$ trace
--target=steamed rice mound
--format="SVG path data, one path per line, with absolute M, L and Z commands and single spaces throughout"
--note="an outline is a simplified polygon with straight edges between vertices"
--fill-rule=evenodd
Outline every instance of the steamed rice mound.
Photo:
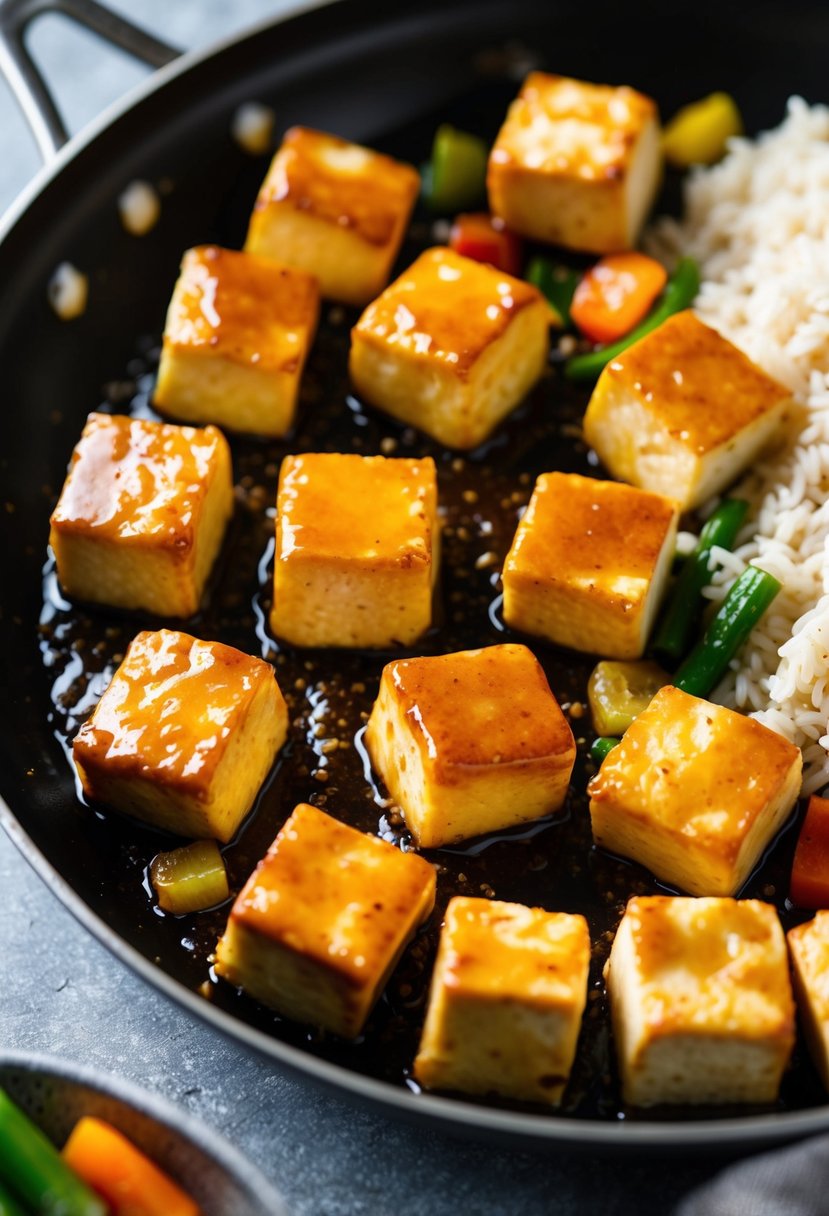
M 694 171 L 686 183 L 684 222 L 661 221 L 650 236 L 653 250 L 668 257 L 685 252 L 698 259 L 703 282 L 694 310 L 792 391 L 796 405 L 786 446 L 755 467 L 734 493 L 749 500 L 751 508 L 734 553 L 714 551 L 722 564 L 709 591 L 712 599 L 721 599 L 750 560 L 779 578 L 785 587 L 749 639 L 713 699 L 745 710 L 804 749 L 804 792 L 810 793 L 829 783 L 829 369 L 829 109 L 792 98 L 783 125 L 756 140 L 734 139 L 720 165 Z

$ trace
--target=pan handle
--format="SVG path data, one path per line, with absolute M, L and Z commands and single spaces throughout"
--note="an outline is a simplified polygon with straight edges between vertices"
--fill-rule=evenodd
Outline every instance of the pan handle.
M 48 86 L 26 47 L 25 34 L 31 22 L 45 12 L 60 13 L 91 30 L 107 42 L 122 49 L 152 67 L 161 67 L 178 57 L 179 51 L 149 34 L 95 0 L 0 0 L 0 70 L 12 91 L 31 129 L 44 161 L 48 162 L 70 137 Z

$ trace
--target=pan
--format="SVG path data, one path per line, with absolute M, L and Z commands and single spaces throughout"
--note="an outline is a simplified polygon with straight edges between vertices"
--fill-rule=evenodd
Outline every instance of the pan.
M 417 163 L 427 157 L 434 128 L 443 119 L 491 138 L 524 72 L 537 65 L 578 77 L 628 82 L 657 98 L 665 111 L 722 86 L 736 95 L 751 132 L 778 123 L 791 92 L 823 100 L 829 15 L 818 5 L 754 5 L 749 24 L 727 6 L 676 5 L 628 10 L 617 4 L 428 3 L 403 11 L 352 0 L 300 13 L 203 53 L 176 58 L 173 50 L 87 0 L 62 0 L 59 9 L 159 68 L 151 79 L 68 144 L 55 106 L 27 57 L 22 30 L 46 5 L 40 0 L 8 0 L 0 10 L 3 66 L 22 99 L 48 164 L 5 219 L 0 236 L 0 349 L 2 356 L 0 552 L 2 559 L 0 783 L 2 823 L 25 857 L 85 926 L 158 990 L 263 1057 L 401 1117 L 436 1124 L 458 1134 L 546 1147 L 695 1151 L 756 1147 L 829 1128 L 829 1108 L 805 1058 L 795 1059 L 778 1106 L 762 1110 L 674 1111 L 644 1118 L 619 1107 L 597 957 L 591 980 L 593 997 L 567 1102 L 556 1116 L 506 1104 L 478 1103 L 420 1093 L 408 1074 L 422 1019 L 440 907 L 455 890 L 588 913 L 596 937 L 613 928 L 628 894 L 656 889 L 648 874 L 592 851 L 583 802 L 574 793 L 557 820 L 439 853 L 441 896 L 436 922 L 394 977 L 360 1041 L 346 1044 L 281 1020 L 212 977 L 209 958 L 228 909 L 190 921 L 158 915 L 147 892 L 146 866 L 172 840 L 81 802 L 66 753 L 71 736 L 94 704 L 131 635 L 158 620 L 78 608 L 61 597 L 47 551 L 48 518 L 85 417 L 92 408 L 147 413 L 164 314 L 183 249 L 208 240 L 238 248 L 266 161 L 248 156 L 230 138 L 231 120 L 238 106 L 255 99 L 274 108 L 278 132 L 295 122 L 327 129 Z M 363 763 L 361 728 L 387 654 L 296 652 L 278 648 L 266 630 L 273 495 L 279 460 L 289 450 L 387 451 L 436 457 L 447 522 L 440 626 L 420 648 L 435 653 L 506 640 L 493 574 L 537 474 L 551 468 L 594 473 L 585 450 L 573 437 L 585 394 L 545 382 L 482 449 L 460 461 L 438 446 L 363 409 L 343 378 L 351 313 L 327 309 L 303 391 L 301 422 L 288 444 L 232 443 L 238 498 L 232 531 L 203 609 L 188 628 L 270 658 L 288 695 L 293 723 L 289 750 L 226 858 L 233 889 L 238 889 L 296 801 L 312 801 L 365 830 L 399 836 Z M 115 200 L 133 179 L 151 180 L 162 192 L 161 220 L 149 236 L 137 240 L 120 225 Z M 83 317 L 61 324 L 48 306 L 47 285 L 56 266 L 67 259 L 89 276 L 89 302 Z M 583 698 L 590 662 L 539 645 L 537 650 L 560 701 Z M 795 838 L 791 828 L 779 840 L 745 894 L 784 883 Z M 321 786 L 318 723 L 330 712 L 350 745 L 337 750 Z M 433 239 L 428 218 L 417 215 L 400 265 Z M 573 789 L 585 789 L 587 738 L 582 738 Z M 670 182 L 662 205 L 670 207 L 678 185 Z M 485 546 L 496 563 L 477 563 Z

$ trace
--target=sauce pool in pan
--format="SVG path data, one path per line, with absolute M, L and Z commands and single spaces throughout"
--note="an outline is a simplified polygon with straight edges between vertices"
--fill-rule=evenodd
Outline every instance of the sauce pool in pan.
M 418 1045 L 442 913 L 453 894 L 490 897 L 586 915 L 594 948 L 588 1002 L 575 1065 L 561 1113 L 594 1118 L 637 1117 L 620 1106 L 601 971 L 628 897 L 665 891 L 643 869 L 593 849 L 585 788 L 593 767 L 588 754 L 593 732 L 586 704 L 586 683 L 595 660 L 512 634 L 501 617 L 499 571 L 538 474 L 554 470 L 601 475 L 579 434 L 588 390 L 567 384 L 553 365 L 532 393 L 480 450 L 460 456 L 364 407 L 351 393 L 346 374 L 350 327 L 358 314 L 338 306 L 325 306 L 302 386 L 297 428 L 290 441 L 267 442 L 231 437 L 236 485 L 236 511 L 200 613 L 182 626 L 199 637 L 219 640 L 271 661 L 291 712 L 288 745 L 237 838 L 222 850 L 235 896 L 297 802 L 310 802 L 355 827 L 410 847 L 405 825 L 372 776 L 361 738 L 384 663 L 402 652 L 300 651 L 277 644 L 269 633 L 275 495 L 279 466 L 284 454 L 313 450 L 435 458 L 444 527 L 435 627 L 409 654 L 443 653 L 510 640 L 526 640 L 541 662 L 577 739 L 578 755 L 568 798 L 561 812 L 538 823 L 425 854 L 438 865 L 438 900 L 434 914 L 402 959 L 359 1040 L 350 1043 L 286 1021 L 214 977 L 210 961 L 230 904 L 182 918 L 164 914 L 156 906 L 147 870 L 154 855 L 181 842 L 98 807 L 76 807 L 96 861 L 95 883 L 104 920 L 165 971 L 234 1016 L 310 1053 L 357 1071 L 416 1089 L 409 1072 Z M 135 632 L 165 624 L 156 618 L 70 604 L 60 594 L 51 560 L 45 567 L 40 639 L 44 677 L 52 702 L 51 724 L 69 757 L 70 740 L 96 703 Z M 141 339 L 123 380 L 109 387 L 101 409 L 157 418 L 149 404 L 158 354 L 158 337 Z M 776 903 L 787 928 L 794 919 L 784 903 L 796 831 L 790 823 L 742 894 Z M 799 1045 L 776 1110 L 820 1105 L 824 1096 L 803 1048 Z M 429 222 L 418 218 L 398 264 L 405 265 L 433 240 Z M 744 1107 L 666 1109 L 658 1117 L 680 1119 L 747 1113 Z

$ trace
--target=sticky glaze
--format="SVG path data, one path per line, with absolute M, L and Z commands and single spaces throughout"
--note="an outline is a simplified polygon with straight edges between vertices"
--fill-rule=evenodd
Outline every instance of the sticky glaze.
M 409 211 L 420 188 L 420 177 L 411 166 L 334 136 L 301 127 L 295 127 L 287 132 L 257 198 L 254 217 L 272 206 L 287 206 L 306 213 L 326 223 L 347 229 L 372 246 L 385 246 L 391 242 Z
M 425 251 L 377 300 L 368 307 L 358 323 L 357 331 L 363 339 L 384 346 L 390 345 L 416 359 L 433 362 L 454 375 L 465 378 L 477 360 L 507 329 L 513 318 L 524 308 L 542 301 L 539 292 L 529 284 L 441 247 Z
M 187 250 L 182 261 L 181 272 L 168 312 L 164 340 L 165 348 L 220 357 L 235 363 L 257 367 L 263 371 L 292 372 L 303 363 L 316 326 L 320 295 L 314 277 L 301 270 L 278 265 L 257 256 L 208 245 Z
M 130 543 L 151 543 L 180 547 L 191 546 L 206 494 L 218 463 L 218 449 L 228 449 L 223 435 L 215 428 L 180 427 L 119 415 L 91 413 L 73 455 L 69 474 L 50 523 L 59 532 L 94 535 L 98 539 Z

